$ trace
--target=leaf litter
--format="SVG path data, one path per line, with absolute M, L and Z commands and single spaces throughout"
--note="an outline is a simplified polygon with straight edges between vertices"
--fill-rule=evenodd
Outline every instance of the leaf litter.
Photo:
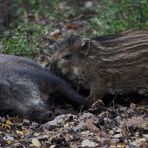
M 61 147 L 65 148 L 72 147 L 70 148 L 83 147 L 120 147 L 118 148 L 127 147 L 141 147 L 146 148 L 148 145 L 148 110 L 144 106 L 140 106 L 136 105 L 136 107 L 132 109 L 132 105 L 129 107 L 120 107 L 115 109 L 111 108 L 104 112 L 100 113 L 91 113 L 87 111 L 75 114 L 67 114 L 59 115 L 52 120 L 42 125 L 34 122 L 30 122 L 29 120 L 16 117 L 0 117 L 0 147 L 27 147 L 56 148 Z

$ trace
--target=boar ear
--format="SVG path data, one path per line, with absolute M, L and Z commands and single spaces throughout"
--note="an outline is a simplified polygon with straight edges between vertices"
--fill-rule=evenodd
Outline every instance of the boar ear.
M 81 44 L 80 47 L 81 45 L 80 49 L 80 53 L 83 55 L 87 55 L 89 52 L 90 44 L 90 40 L 88 38 L 84 38 L 81 40 Z

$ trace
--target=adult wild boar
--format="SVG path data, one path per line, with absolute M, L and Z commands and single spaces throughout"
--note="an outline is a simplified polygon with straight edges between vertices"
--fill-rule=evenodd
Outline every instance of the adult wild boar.
M 67 83 L 54 75 L 41 66 L 31 60 L 15 56 L 0 54 L 0 112 L 1 114 L 8 113 L 12 113 L 23 117 L 34 121 L 42 122 L 46 121 L 50 119 L 52 115 L 47 104 L 48 98 L 50 100 L 49 95 L 54 92 L 59 92 L 65 96 L 72 102 L 78 105 L 83 105 L 86 107 L 88 107 L 90 103 L 82 97 L 77 94 Z

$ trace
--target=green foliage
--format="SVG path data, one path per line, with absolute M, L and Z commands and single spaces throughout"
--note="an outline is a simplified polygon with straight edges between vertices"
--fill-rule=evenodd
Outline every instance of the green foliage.
M 94 28 L 93 29 L 93 34 L 110 34 L 122 31 L 129 29 L 136 28 L 148 28 L 148 0 L 108 0 L 104 0 L 102 5 L 104 6 L 103 8 L 99 7 L 98 9 L 97 7 L 98 13 L 99 15 L 91 19 L 90 23 L 90 27 Z
M 52 1 L 48 0 L 23 0 L 17 1 L 19 0 L 13 0 L 12 4 L 13 12 L 15 12 L 15 14 L 13 14 L 13 21 L 10 25 L 10 28 L 1 35 L 2 36 L 4 37 L 0 38 L 0 47 L 1 53 L 13 54 L 30 56 L 34 53 L 36 49 L 41 48 L 45 48 L 44 43 L 42 39 L 46 33 L 47 33 L 51 32 L 54 24 L 58 21 L 63 20 L 67 18 L 72 14 L 74 13 L 73 9 L 67 10 L 66 13 L 61 13 L 59 10 L 59 5 L 60 0 L 56 0 Z M 31 15 L 31 18 L 28 17 L 28 15 Z M 32 32 L 30 35 L 30 31 Z
M 14 15 L 13 21 L 10 25 L 10 29 L 4 32 L 2 36 L 9 36 L 7 37 L 0 38 L 0 49 L 2 53 L 7 53 L 31 56 L 37 48 L 45 48 L 44 43 L 42 39 L 45 34 L 50 32 L 54 29 L 55 25 L 62 21 L 63 22 L 69 20 L 69 18 L 81 16 L 82 13 L 80 7 L 76 1 L 70 0 L 69 1 L 51 0 L 12 0 L 12 4 L 15 15 Z M 97 4 L 94 9 L 98 15 L 95 15 L 90 19 L 88 24 L 84 31 L 78 33 L 91 37 L 97 35 L 108 34 L 112 34 L 129 29 L 138 28 L 148 28 L 148 0 L 108 0 L 98 1 L 96 0 Z M 59 6 L 62 2 L 64 9 L 59 9 Z M 31 18 L 27 17 L 31 14 Z
M 58 4 L 60 0 L 53 0 L 55 1 L 47 0 L 23 0 L 19 1 L 17 0 L 13 0 L 13 3 L 12 4 L 14 9 L 17 9 L 17 13 L 16 11 L 18 17 L 24 13 L 24 11 L 28 12 L 29 13 L 38 13 L 40 15 L 49 16 L 52 12 L 52 15 L 57 15 L 58 9 L 57 4 Z
M 33 14 L 33 15 L 42 17 L 50 21 L 54 21 L 55 22 L 61 20 L 59 19 L 64 19 L 68 17 L 74 12 L 73 9 L 68 10 L 68 11 L 63 13 L 59 11 L 59 2 L 62 2 L 59 0 L 25 0 L 17 1 L 19 0 L 14 0 L 12 4 L 13 4 L 13 8 L 18 11 L 16 11 L 16 18 L 15 24 L 22 23 L 23 20 L 24 22 L 24 18 L 21 17 L 25 15 L 26 14 Z
M 52 17 L 57 15 L 56 13 L 57 11 L 56 4 L 58 0 L 53 1 L 39 0 L 25 0 L 17 1 L 19 0 L 14 0 L 12 3 L 13 12 L 15 12 L 15 14 L 13 14 L 13 21 L 10 25 L 10 28 L 4 32 L 1 36 L 3 37 L 1 38 L 0 39 L 0 47 L 1 53 L 13 54 L 29 56 L 32 56 L 36 49 L 41 48 L 45 45 L 43 45 L 43 41 L 42 39 L 45 34 L 52 31 L 51 26 L 47 24 L 36 22 L 36 19 L 41 19 L 39 18 L 43 17 L 43 19 L 47 19 L 52 11 Z M 30 14 L 34 17 L 40 17 L 38 18 L 33 18 L 33 20 L 30 20 L 25 16 L 28 15 Z M 50 6 L 53 9 L 49 9 Z
M 27 56 L 32 56 L 36 49 L 42 48 L 43 44 L 42 43 L 42 38 L 44 34 L 51 31 L 51 28 L 47 26 L 43 26 L 38 24 L 34 24 L 31 29 L 27 24 L 23 24 L 19 26 L 15 29 L 11 31 L 5 31 L 3 35 L 3 37 L 1 41 L 2 42 L 1 53 L 13 54 Z M 33 31 L 32 29 L 33 27 Z

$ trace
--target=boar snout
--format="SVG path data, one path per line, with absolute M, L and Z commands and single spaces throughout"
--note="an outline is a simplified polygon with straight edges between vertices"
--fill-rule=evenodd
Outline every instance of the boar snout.
M 37 102 L 33 100 L 31 103 L 29 100 L 29 103 L 23 105 L 23 109 L 21 111 L 20 109 L 21 115 L 21 116 L 32 121 L 38 122 L 39 123 L 43 123 L 53 119 L 54 117 L 52 112 L 50 111 L 48 106 L 46 102 L 42 101 L 41 100 Z
M 31 111 L 26 112 L 24 116 L 26 118 L 32 121 L 34 121 L 40 123 L 44 123 L 53 119 L 54 117 L 52 112 L 50 111 L 43 111 L 37 110 L 39 111 L 35 110 L 31 110 Z

